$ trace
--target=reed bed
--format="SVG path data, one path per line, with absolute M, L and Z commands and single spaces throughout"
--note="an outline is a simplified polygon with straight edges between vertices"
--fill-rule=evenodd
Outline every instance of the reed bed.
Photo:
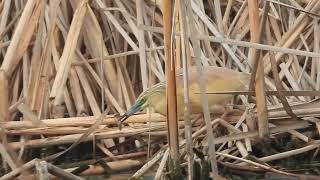
M 166 117 L 155 112 L 150 109 L 129 117 L 121 131 L 117 125 L 117 118 L 133 105 L 140 93 L 157 83 L 165 80 L 165 49 L 164 32 L 163 8 L 171 6 L 164 6 L 160 0 L 26 0 L 22 1 L 2 0 L 0 4 L 0 129 L 1 136 L 0 151 L 2 159 L 1 180 L 17 177 L 47 179 L 58 177 L 68 179 L 82 179 L 79 175 L 112 174 L 124 171 L 135 170 L 131 178 L 140 178 L 147 172 L 152 172 L 154 179 L 168 178 L 170 173 L 167 163 L 169 154 Z M 187 121 L 178 119 L 178 136 L 178 141 L 180 163 L 185 176 L 192 180 L 199 170 L 202 177 L 211 176 L 217 178 L 232 177 L 223 173 L 225 168 L 247 172 L 268 172 L 265 176 L 275 177 L 286 176 L 316 179 L 319 171 L 312 171 L 313 175 L 305 175 L 285 167 L 279 167 L 280 161 L 307 154 L 312 161 L 317 159 L 320 142 L 319 136 L 320 130 L 320 55 L 319 24 L 320 0 L 292 0 L 284 1 L 268 0 L 186 1 L 176 0 L 172 4 L 172 32 L 171 37 L 172 53 L 177 71 L 187 65 L 220 66 L 252 73 L 249 92 L 222 92 L 237 95 L 231 103 L 235 105 L 228 114 L 217 114 L 191 115 Z M 216 172 L 209 173 L 209 163 Z

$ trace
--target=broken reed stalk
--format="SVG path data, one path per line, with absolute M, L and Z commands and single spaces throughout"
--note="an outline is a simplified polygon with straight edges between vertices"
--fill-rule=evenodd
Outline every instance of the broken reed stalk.
M 268 162 L 272 161 L 286 158 L 290 157 L 307 152 L 315 149 L 320 147 L 319 141 L 316 141 L 311 144 L 301 148 L 299 148 L 292 150 L 276 154 L 260 158 L 258 159 L 264 162 Z
M 57 177 L 68 180 L 84 180 L 84 179 L 69 172 L 67 172 L 60 168 L 56 166 L 51 164 L 52 163 L 48 163 L 44 161 L 40 161 L 47 165 L 48 171 L 51 174 Z
M 27 2 L 22 13 L 18 24 L 15 30 L 6 54 L 5 55 L 4 59 L 1 65 L 1 69 L 5 71 L 9 77 L 10 77 L 14 70 L 16 65 L 17 65 L 20 58 L 16 58 L 15 55 L 18 53 L 16 52 L 18 49 L 20 40 L 23 38 L 26 32 L 25 30 L 27 26 L 27 23 L 30 22 L 30 18 L 32 15 L 33 9 L 39 1 L 31 1 Z
M 193 161 L 194 157 L 193 153 L 192 128 L 190 113 L 190 102 L 189 95 L 188 62 L 191 62 L 190 56 L 187 56 L 187 52 L 190 52 L 189 43 L 188 39 L 185 34 L 189 34 L 188 32 L 188 28 L 186 18 L 186 8 L 185 3 L 180 0 L 176 2 L 179 4 L 178 10 L 179 18 L 178 17 L 181 33 L 180 39 L 177 40 L 182 42 L 181 43 L 181 47 L 183 72 L 183 78 L 184 100 L 184 114 L 185 130 L 186 148 L 188 163 L 188 180 L 192 180 L 193 176 Z
M 281 84 L 281 79 L 280 81 L 279 73 L 277 69 L 277 65 L 274 54 L 273 52 L 269 52 L 269 57 L 271 65 L 273 75 L 275 83 L 276 89 L 277 87 L 278 96 L 284 108 L 288 115 L 289 115 L 294 119 L 296 120 L 297 118 L 295 114 L 293 112 L 283 92 L 283 88 Z M 266 30 L 267 42 L 270 46 L 271 44 L 271 33 L 269 24 L 269 20 L 267 18 L 266 25 Z
M 79 35 L 84 19 L 85 15 L 87 11 L 87 0 L 82 0 L 79 4 L 77 8 L 73 17 L 67 37 L 63 52 L 59 61 L 59 67 L 57 71 L 57 74 L 51 89 L 50 96 L 50 97 L 55 99 L 54 102 L 54 106 L 59 105 L 62 103 L 61 101 L 63 94 L 64 87 L 67 80 L 71 65 L 72 58 L 74 57 Z
M 162 159 L 160 163 L 156 173 L 154 177 L 154 180 L 159 180 L 163 177 L 163 173 L 165 166 L 166 166 L 169 155 L 169 149 L 167 149 L 163 155 Z M 189 174 L 188 176 L 190 176 Z
M 80 126 L 87 127 L 92 125 L 97 121 L 100 116 L 85 116 L 83 117 L 78 117 L 62 118 L 50 119 L 46 119 L 40 120 L 48 127 L 75 127 Z M 3 122 L 0 124 L 2 125 L 4 129 L 16 129 L 33 128 L 37 127 L 30 121 L 10 121 L 5 123 Z M 128 118 L 126 121 L 128 123 L 144 123 L 148 122 L 148 115 L 146 114 L 138 114 Z M 101 124 L 106 125 L 117 125 L 117 118 L 113 115 L 107 115 Z M 151 116 L 151 122 L 165 122 L 166 118 L 162 115 L 157 113 L 152 113 Z
M 148 85 L 147 70 L 147 64 L 145 48 L 146 48 L 144 34 L 145 34 L 143 29 L 138 29 L 138 36 L 139 48 L 140 66 L 141 70 L 141 74 L 143 74 L 145 75 L 141 77 L 142 81 L 143 90 L 145 91 L 147 89 Z M 143 9 L 144 4 L 145 4 L 143 0 L 137 0 L 136 4 L 137 20 L 137 26 L 143 25 L 143 15 L 144 7 Z
M 272 168 L 274 167 L 264 165 L 254 162 L 253 161 L 241 158 L 227 154 L 222 153 L 218 152 L 217 151 L 217 155 L 225 156 L 226 157 L 237 160 L 245 162 L 253 165 L 264 169 L 268 171 L 271 171 L 277 173 L 286 175 L 291 176 L 296 176 L 295 174 L 289 173 L 279 170 Z
M 259 134 L 260 138 L 267 138 L 269 135 L 269 128 L 267 110 L 265 88 L 263 63 L 260 59 L 260 51 L 255 49 L 251 49 L 249 53 L 249 62 L 253 62 L 252 63 L 253 72 L 252 72 L 250 85 L 252 86 L 255 81 L 256 102 L 257 106 L 258 120 L 258 126 Z M 263 14 L 261 22 L 259 22 L 259 16 L 258 1 L 256 0 L 248 1 L 249 15 L 250 33 L 252 42 L 260 42 L 266 20 L 266 17 L 268 13 L 268 2 L 264 2 Z
M 46 147 L 61 144 L 69 144 L 75 142 L 83 135 L 76 132 L 72 134 L 61 136 L 57 136 L 49 138 L 38 139 L 30 140 L 24 143 L 20 142 L 12 142 L 7 144 L 14 149 L 18 149 L 23 146 L 26 148 L 33 148 Z M 147 136 L 149 133 L 145 133 L 149 128 L 151 132 L 157 130 L 165 129 L 165 124 L 160 126 L 155 126 L 150 128 L 148 127 L 136 129 L 127 128 L 129 129 L 123 129 L 123 133 L 118 131 L 119 130 L 99 131 L 94 134 L 95 139 L 99 140 L 100 139 L 104 139 L 120 137 L 129 137 L 134 135 Z M 257 131 L 251 131 L 246 133 L 236 133 L 228 136 L 224 136 L 216 138 L 215 144 L 219 144 L 228 141 L 228 137 L 231 140 L 239 140 L 245 138 L 252 138 L 257 136 Z M 271 128 L 271 132 L 274 133 L 286 132 L 289 130 L 305 128 L 309 126 L 307 122 L 303 122 L 298 124 L 280 126 L 273 128 Z M 88 141 L 92 141 L 93 136 L 92 134 L 81 140 L 84 142 Z M 202 132 L 204 132 L 205 128 L 201 128 Z M 288 129 L 282 129 L 286 127 Z
M 13 160 L 9 153 L 8 154 L 7 150 L 3 144 L 0 144 L 0 153 L 2 158 L 5 163 L 7 163 L 12 170 L 17 168 L 18 167 L 15 161 L 16 160 Z
M 49 175 L 47 163 L 44 161 L 36 161 L 35 166 L 36 172 L 35 176 L 39 179 L 44 180 L 49 180 Z
M 196 58 L 196 62 L 198 77 L 198 82 L 200 89 L 201 95 L 202 111 L 203 109 L 204 118 L 206 126 L 208 140 L 209 146 L 209 151 L 208 153 L 211 165 L 211 170 L 213 174 L 213 178 L 215 179 L 219 178 L 218 171 L 217 163 L 215 155 L 215 151 L 214 138 L 211 123 L 209 110 L 208 105 L 208 100 L 207 96 L 208 96 L 205 92 L 206 88 L 204 80 L 203 73 L 201 69 L 202 68 L 201 61 L 200 56 L 201 58 L 201 52 L 200 41 L 194 38 L 194 37 L 198 35 L 197 31 L 194 26 L 195 25 L 195 21 L 193 15 L 192 9 L 192 5 L 193 1 L 189 2 L 190 1 L 184 1 L 184 6 L 186 7 L 187 11 L 187 15 L 189 22 L 188 27 L 189 33 L 195 35 L 190 37 L 190 39 L 194 47 L 194 54 Z
M 0 70 L 0 104 L 1 104 L 0 109 L 0 122 L 6 122 L 10 120 L 9 107 L 10 106 L 9 99 L 9 89 L 8 78 L 5 71 L 4 70 Z
M 172 30 L 173 4 L 171 0 L 165 0 L 162 2 L 163 6 L 163 21 L 164 33 L 165 67 L 166 83 L 167 91 L 166 97 L 167 105 L 167 115 L 168 139 L 170 156 L 169 157 L 169 167 L 171 172 L 170 175 L 173 179 L 177 179 L 181 178 L 180 159 L 179 151 L 178 130 L 177 104 L 176 83 L 176 75 L 175 68 L 176 70 L 174 57 L 172 54 L 173 47 L 172 40 L 173 36 L 172 35 Z
M 36 162 L 39 159 L 34 159 L 30 161 L 17 168 L 13 169 L 12 171 L 7 174 L 6 174 L 1 177 L 0 176 L 0 180 L 8 180 L 12 179 L 16 176 L 20 174 L 22 172 L 26 170 L 30 169 L 34 167 Z
M 160 160 L 165 153 L 167 154 L 169 153 L 169 149 L 168 148 L 164 148 L 164 149 L 159 150 L 155 156 L 150 160 L 143 165 L 140 169 L 131 176 L 131 179 L 137 179 L 139 178 L 151 168 Z

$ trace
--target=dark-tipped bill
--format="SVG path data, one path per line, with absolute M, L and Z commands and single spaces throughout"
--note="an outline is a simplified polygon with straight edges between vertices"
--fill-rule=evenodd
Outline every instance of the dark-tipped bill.
M 122 124 L 125 120 L 135 113 L 141 110 L 141 108 L 143 104 L 140 102 L 136 102 L 130 109 L 121 116 L 119 118 L 117 123 L 120 130 L 121 130 Z

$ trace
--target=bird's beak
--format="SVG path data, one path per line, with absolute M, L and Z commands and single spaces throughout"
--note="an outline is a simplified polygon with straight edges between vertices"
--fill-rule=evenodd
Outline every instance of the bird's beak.
M 142 106 L 141 103 L 136 102 L 130 109 L 121 116 L 119 118 L 117 124 L 118 122 L 118 126 L 121 131 L 121 129 L 122 123 L 129 117 L 135 113 L 141 110 Z

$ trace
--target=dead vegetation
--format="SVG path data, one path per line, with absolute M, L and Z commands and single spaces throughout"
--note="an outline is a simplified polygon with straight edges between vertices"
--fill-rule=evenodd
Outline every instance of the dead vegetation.
M 166 117 L 154 112 L 137 114 L 129 118 L 120 132 L 117 126 L 117 117 L 131 107 L 138 95 L 152 85 L 165 79 L 164 47 L 162 7 L 161 0 L 49 0 L 34 0 L 22 1 L 2 0 L 0 4 L 0 107 L 1 139 L 0 150 L 2 161 L 0 180 L 19 176 L 32 178 L 35 170 L 37 179 L 48 179 L 54 176 L 70 179 L 82 179 L 70 172 L 79 167 L 76 174 L 109 174 L 130 170 L 137 170 L 131 178 L 140 178 L 147 170 L 155 171 L 154 179 L 168 178 L 169 170 L 167 164 L 169 153 L 167 142 L 167 132 Z M 320 73 L 319 20 L 320 0 L 292 0 L 282 1 L 270 0 L 186 1 L 176 0 L 173 5 L 172 34 L 173 55 L 177 69 L 183 68 L 183 59 L 189 65 L 195 65 L 197 59 L 204 66 L 223 66 L 252 74 L 249 92 L 207 92 L 238 94 L 233 102 L 232 111 L 226 115 L 219 114 L 211 115 L 209 123 L 205 126 L 203 115 L 194 115 L 190 117 L 192 128 L 182 119 L 178 121 L 179 135 L 180 159 L 184 175 L 206 178 L 210 176 L 210 163 L 208 146 L 215 147 L 216 155 L 209 154 L 217 160 L 220 175 L 230 178 L 253 177 L 263 174 L 270 179 L 282 176 L 316 179 L 320 172 L 318 159 L 320 124 Z M 207 125 L 213 129 L 214 140 L 207 141 Z M 190 139 L 185 139 L 185 127 L 191 132 Z

